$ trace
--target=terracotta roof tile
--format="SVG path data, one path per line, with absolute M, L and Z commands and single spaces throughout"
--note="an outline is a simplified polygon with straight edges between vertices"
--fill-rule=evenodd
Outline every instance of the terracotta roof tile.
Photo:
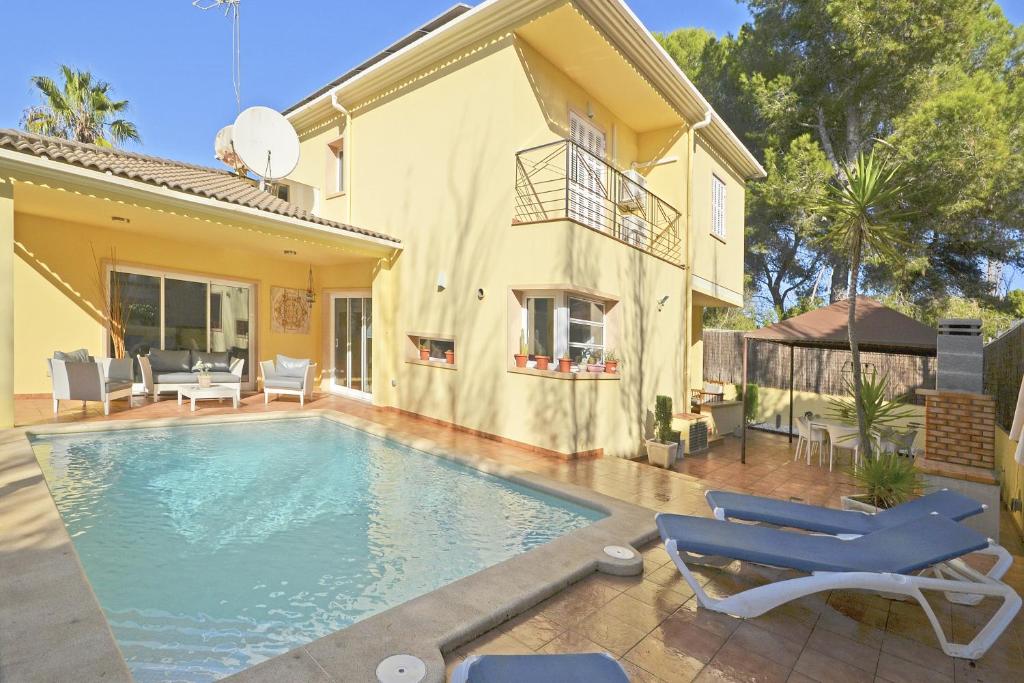
M 110 148 L 103 147 L 9 129 L 0 129 L 0 148 L 77 166 L 186 193 L 293 218 L 342 231 L 395 242 L 399 240 L 380 233 L 318 217 L 306 210 L 259 189 L 253 182 L 226 171 Z

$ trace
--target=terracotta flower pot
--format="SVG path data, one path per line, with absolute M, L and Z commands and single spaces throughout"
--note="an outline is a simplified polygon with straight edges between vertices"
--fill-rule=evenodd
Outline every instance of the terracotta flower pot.
M 567 373 L 571 372 L 571 365 L 572 361 L 568 358 L 560 358 L 558 361 L 558 371 L 560 372 Z
M 605 363 L 605 373 L 613 374 L 617 372 L 618 361 L 606 360 Z
M 425 349 L 421 348 L 419 351 L 420 360 L 427 361 L 430 357 L 429 353 L 429 349 Z
M 539 355 L 535 356 L 536 364 L 537 369 L 542 370 L 548 370 L 549 368 L 550 357 L 546 356 Z
M 520 354 L 515 354 L 514 356 L 517 369 L 518 368 L 525 368 L 528 359 L 528 355 Z
M 445 355 L 446 363 L 450 364 L 454 364 L 454 351 L 450 350 L 449 351 L 445 351 Z

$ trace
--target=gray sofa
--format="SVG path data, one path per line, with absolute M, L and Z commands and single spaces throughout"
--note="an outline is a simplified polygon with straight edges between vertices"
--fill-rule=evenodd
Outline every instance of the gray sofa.
M 187 350 L 160 350 L 152 349 L 148 355 L 138 357 L 146 392 L 151 393 L 155 401 L 159 399 L 160 391 L 177 391 L 180 386 L 198 384 L 198 373 L 195 368 L 197 363 L 201 360 L 213 366 L 210 372 L 212 384 L 231 385 L 236 386 L 236 394 L 240 396 L 241 380 L 245 359 L 231 359 L 229 352 L 203 352 Z

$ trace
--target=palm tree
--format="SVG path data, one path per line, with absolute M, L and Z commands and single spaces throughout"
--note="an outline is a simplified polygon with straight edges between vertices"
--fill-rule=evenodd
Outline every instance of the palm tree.
M 823 239 L 848 257 L 850 265 L 848 320 L 848 333 L 852 359 L 853 388 L 861 447 L 867 457 L 871 456 L 871 445 L 862 397 L 863 389 L 860 355 L 855 329 L 858 286 L 862 264 L 866 257 L 888 260 L 896 259 L 904 240 L 900 221 L 908 215 L 900 210 L 900 200 L 907 187 L 897 177 L 899 166 L 877 158 L 873 149 L 869 155 L 859 154 L 854 164 L 846 165 L 845 182 L 830 185 L 822 206 L 822 213 L 832 219 Z
M 61 65 L 64 85 L 60 86 L 48 76 L 35 76 L 30 80 L 39 90 L 43 100 L 42 104 L 26 109 L 23 115 L 22 125 L 26 131 L 109 147 L 141 140 L 136 125 L 120 116 L 128 109 L 128 100 L 114 100 L 110 98 L 111 87 L 108 83 L 94 79 L 91 73 Z

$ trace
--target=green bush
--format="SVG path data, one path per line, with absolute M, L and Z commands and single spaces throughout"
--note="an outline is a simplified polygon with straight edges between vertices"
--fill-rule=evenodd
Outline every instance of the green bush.
M 659 395 L 656 399 L 655 413 L 656 431 L 657 440 L 666 443 L 671 442 L 672 428 L 672 401 L 671 397 Z
M 894 454 L 881 454 L 864 460 L 860 466 L 849 470 L 855 482 L 863 491 L 869 503 L 880 508 L 890 508 L 905 502 L 922 491 L 923 483 L 919 473 L 915 467 L 912 459 Z

